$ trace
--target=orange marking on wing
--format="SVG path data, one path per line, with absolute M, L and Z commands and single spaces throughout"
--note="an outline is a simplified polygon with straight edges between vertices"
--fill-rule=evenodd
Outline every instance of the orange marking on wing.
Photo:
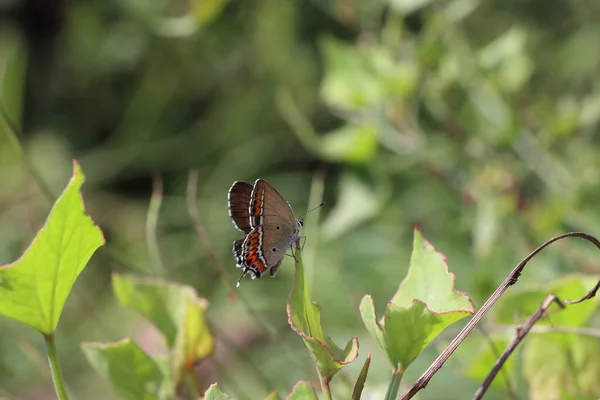
M 260 258 L 259 249 L 260 240 L 260 236 L 259 232 L 252 232 L 247 239 L 248 243 L 246 245 L 247 252 L 246 250 L 245 264 L 249 267 L 247 268 L 253 269 L 260 273 L 261 273 L 268 268 L 266 266 Z
M 255 198 L 254 206 L 253 215 L 257 216 L 260 214 L 263 202 L 264 188 L 257 188 L 257 192 Z

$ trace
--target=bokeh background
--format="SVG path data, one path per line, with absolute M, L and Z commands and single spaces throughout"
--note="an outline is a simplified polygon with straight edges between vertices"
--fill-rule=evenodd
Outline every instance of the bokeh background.
M 287 259 L 275 279 L 243 282 L 234 303 L 225 280 L 234 283 L 238 275 L 230 252 L 231 241 L 241 236 L 228 219 L 226 195 L 232 181 L 265 178 L 281 192 L 299 214 L 324 200 L 327 205 L 306 217 L 306 259 L 312 296 L 322 304 L 324 327 L 339 345 L 357 335 L 361 347 L 359 360 L 334 379 L 333 387 L 355 379 L 368 351 L 374 351 L 368 385 L 372 398 L 379 398 L 389 379 L 389 367 L 362 325 L 357 307 L 363 294 L 372 294 L 380 310 L 391 297 L 407 270 L 415 224 L 446 258 L 456 276 L 456 286 L 480 305 L 520 259 L 551 236 L 570 230 L 600 233 L 600 51 L 600 4 L 596 1 L 523 0 L 517 1 L 435 0 L 176 0 L 69 1 L 65 0 L 0 0 L 0 100 L 4 117 L 0 125 L 0 264 L 16 260 L 42 225 L 52 201 L 70 178 L 73 157 L 79 161 L 88 179 L 83 188 L 88 211 L 103 230 L 109 244 L 98 251 L 73 288 L 57 330 L 58 349 L 66 380 L 76 399 L 115 399 L 107 382 L 92 370 L 79 348 L 80 341 L 115 341 L 129 335 L 150 352 L 161 353 L 162 343 L 153 328 L 129 310 L 119 308 L 109 285 L 112 272 L 161 277 L 190 285 L 211 302 L 207 314 L 218 342 L 216 355 L 198 369 L 203 383 L 218 381 L 223 390 L 240 399 L 260 399 L 274 389 L 286 394 L 297 380 L 317 378 L 302 340 L 288 328 L 285 306 L 293 276 L 292 263 Z M 25 400 L 54 398 L 41 336 L 22 325 L 0 319 L 0 397 Z M 520 280 L 521 285 L 544 283 L 570 272 L 599 273 L 598 255 L 589 245 L 573 240 L 559 243 L 533 261 Z M 421 394 L 423 399 L 470 399 L 478 383 L 465 377 L 466 357 L 454 357 Z M 185 204 L 190 171 L 197 171 L 197 206 L 205 241 L 200 241 Z M 435 344 L 406 372 L 406 386 L 419 376 L 459 325 Z M 162 181 L 163 194 L 150 205 L 153 188 Z M 518 394 L 527 397 L 527 386 L 517 381 Z M 504 398 L 498 388 L 489 398 Z M 17 128 L 14 137 L 5 119 Z

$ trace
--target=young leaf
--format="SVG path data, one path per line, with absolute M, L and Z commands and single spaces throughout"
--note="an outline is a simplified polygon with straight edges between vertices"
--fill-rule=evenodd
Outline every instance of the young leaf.
M 172 373 L 173 387 L 177 387 L 182 382 L 185 371 L 192 371 L 195 364 L 212 354 L 214 347 L 214 339 L 206 323 L 204 312 L 208 305 L 207 301 L 199 297 L 194 289 L 188 286 L 171 283 L 160 279 L 144 279 L 127 276 L 122 276 L 115 274 L 113 278 L 113 289 L 121 304 L 132 308 L 151 321 L 163 334 L 169 348 L 173 350 L 172 365 Z
M 119 398 L 135 400 L 141 399 L 146 400 L 158 400 L 162 374 L 156 363 L 136 344 L 129 338 L 120 342 L 114 343 L 82 343 L 82 348 L 90 364 L 102 375 L 110 381 Z
M 303 381 L 299 381 L 293 388 L 291 393 L 286 397 L 286 400 L 319 400 L 315 392 L 309 382 Z
M 371 357 L 371 353 L 369 352 L 354 387 L 352 395 L 352 400 L 360 400 L 362 392 L 364 388 L 369 369 Z
M 215 383 L 210 386 L 205 395 L 204 400 L 231 400 L 232 398 L 223 393 L 222 393 L 220 389 L 216 383 Z
M 184 300 L 185 296 L 181 296 L 183 291 L 193 291 L 193 289 L 159 279 L 142 279 L 125 275 L 113 274 L 112 279 L 113 290 L 119 302 L 122 306 L 132 308 L 150 321 L 162 333 L 166 340 L 168 348 L 172 348 L 176 339 L 178 321 L 182 318 L 186 305 Z
M 214 340 L 212 334 L 208 328 L 204 312 L 208 305 L 207 301 L 198 297 L 195 295 L 187 295 L 186 300 L 187 306 L 183 317 L 178 326 L 178 332 L 173 351 L 173 364 L 174 378 L 175 382 L 182 382 L 185 371 L 194 373 L 194 368 L 197 363 L 211 355 L 214 349 Z
M 364 296 L 359 308 L 364 322 L 367 328 L 385 354 L 395 370 L 402 373 L 432 340 L 451 324 L 475 312 L 474 307 L 470 299 L 464 294 L 454 289 L 454 275 L 448 272 L 444 257 L 434 249 L 432 245 L 423 238 L 419 230 L 415 229 L 414 245 L 408 274 L 399 287 L 397 292 L 387 306 L 382 320 L 378 322 L 372 296 Z
M 302 337 L 309 350 L 318 370 L 321 379 L 329 381 L 343 366 L 354 361 L 358 355 L 358 338 L 352 338 L 347 344 L 343 350 L 336 346 L 331 339 L 324 334 L 320 321 L 320 306 L 310 300 L 305 280 L 305 274 L 300 251 L 296 251 L 296 264 L 294 284 L 288 299 L 287 307 L 288 321 L 292 329 Z
M 75 281 L 97 248 L 105 243 L 102 232 L 85 213 L 83 200 L 79 190 L 85 178 L 79 164 L 74 160 L 74 173 L 67 186 L 55 203 L 45 223 L 21 258 L 11 264 L 0 266 L 0 314 L 24 323 L 45 334 L 51 333 L 56 329 L 64 304 Z

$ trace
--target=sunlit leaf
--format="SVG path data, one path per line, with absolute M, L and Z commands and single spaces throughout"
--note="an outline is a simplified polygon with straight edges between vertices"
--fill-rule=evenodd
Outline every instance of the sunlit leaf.
M 363 125 L 347 125 L 335 131 L 326 134 L 322 137 L 319 149 L 324 158 L 333 161 L 343 161 L 353 163 L 364 163 L 372 159 L 376 152 L 378 145 L 378 127 L 374 124 L 367 124 Z
M 173 351 L 173 355 L 174 377 L 177 382 L 181 381 L 185 371 L 194 372 L 194 367 L 202 360 L 210 356 L 214 349 L 214 340 L 211 332 L 208 327 L 204 312 L 208 305 L 207 301 L 194 295 L 188 295 L 186 298 L 187 305 L 185 314 L 179 324 L 178 333 Z
M 343 350 L 336 346 L 330 338 L 324 334 L 320 319 L 320 305 L 311 301 L 306 284 L 305 274 L 300 251 L 296 251 L 297 262 L 295 272 L 294 285 L 288 299 L 287 310 L 289 324 L 296 333 L 302 337 L 314 361 L 322 379 L 330 380 L 342 367 L 354 361 L 358 355 L 358 340 L 352 337 Z
M 55 203 L 45 223 L 21 258 L 11 264 L 0 266 L 0 314 L 24 323 L 43 333 L 51 333 L 56 329 L 64 304 L 75 281 L 97 248 L 105 243 L 101 230 L 96 226 L 90 217 L 85 214 L 84 204 L 79 190 L 84 180 L 84 175 L 78 163 L 74 161 L 74 173 L 68 185 Z
M 474 313 L 474 307 L 468 296 L 454 289 L 454 275 L 448 272 L 444 256 L 437 252 L 429 242 L 425 241 L 418 229 L 414 231 L 415 236 L 409 271 L 407 276 L 400 285 L 397 292 L 387 306 L 382 320 L 378 322 L 372 296 L 365 296 L 360 305 L 361 316 L 367 328 L 389 360 L 395 370 L 403 372 L 431 341 L 437 337 L 446 327 L 463 318 Z
M 159 390 L 162 379 L 161 371 L 155 362 L 136 344 L 130 338 L 116 343 L 83 343 L 82 348 L 90 364 L 102 375 L 108 379 L 120 399 L 143 400 L 159 400 Z

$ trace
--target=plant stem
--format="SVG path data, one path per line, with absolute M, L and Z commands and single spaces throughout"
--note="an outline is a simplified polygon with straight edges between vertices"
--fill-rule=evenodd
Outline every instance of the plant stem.
M 68 400 L 68 396 L 60 368 L 56 351 L 55 343 L 54 338 L 54 333 L 44 334 L 43 335 L 47 350 L 47 354 L 55 390 L 58 400 Z
M 400 383 L 402 376 L 402 371 L 401 371 L 397 369 L 392 372 L 392 378 L 390 382 L 385 396 L 385 400 L 394 400 L 396 397 L 398 393 Z
M 332 398 L 331 391 L 329 386 L 330 378 L 328 377 L 321 377 L 321 375 L 319 372 L 319 378 L 321 385 L 322 390 L 325 398 L 325 400 L 332 400 Z

